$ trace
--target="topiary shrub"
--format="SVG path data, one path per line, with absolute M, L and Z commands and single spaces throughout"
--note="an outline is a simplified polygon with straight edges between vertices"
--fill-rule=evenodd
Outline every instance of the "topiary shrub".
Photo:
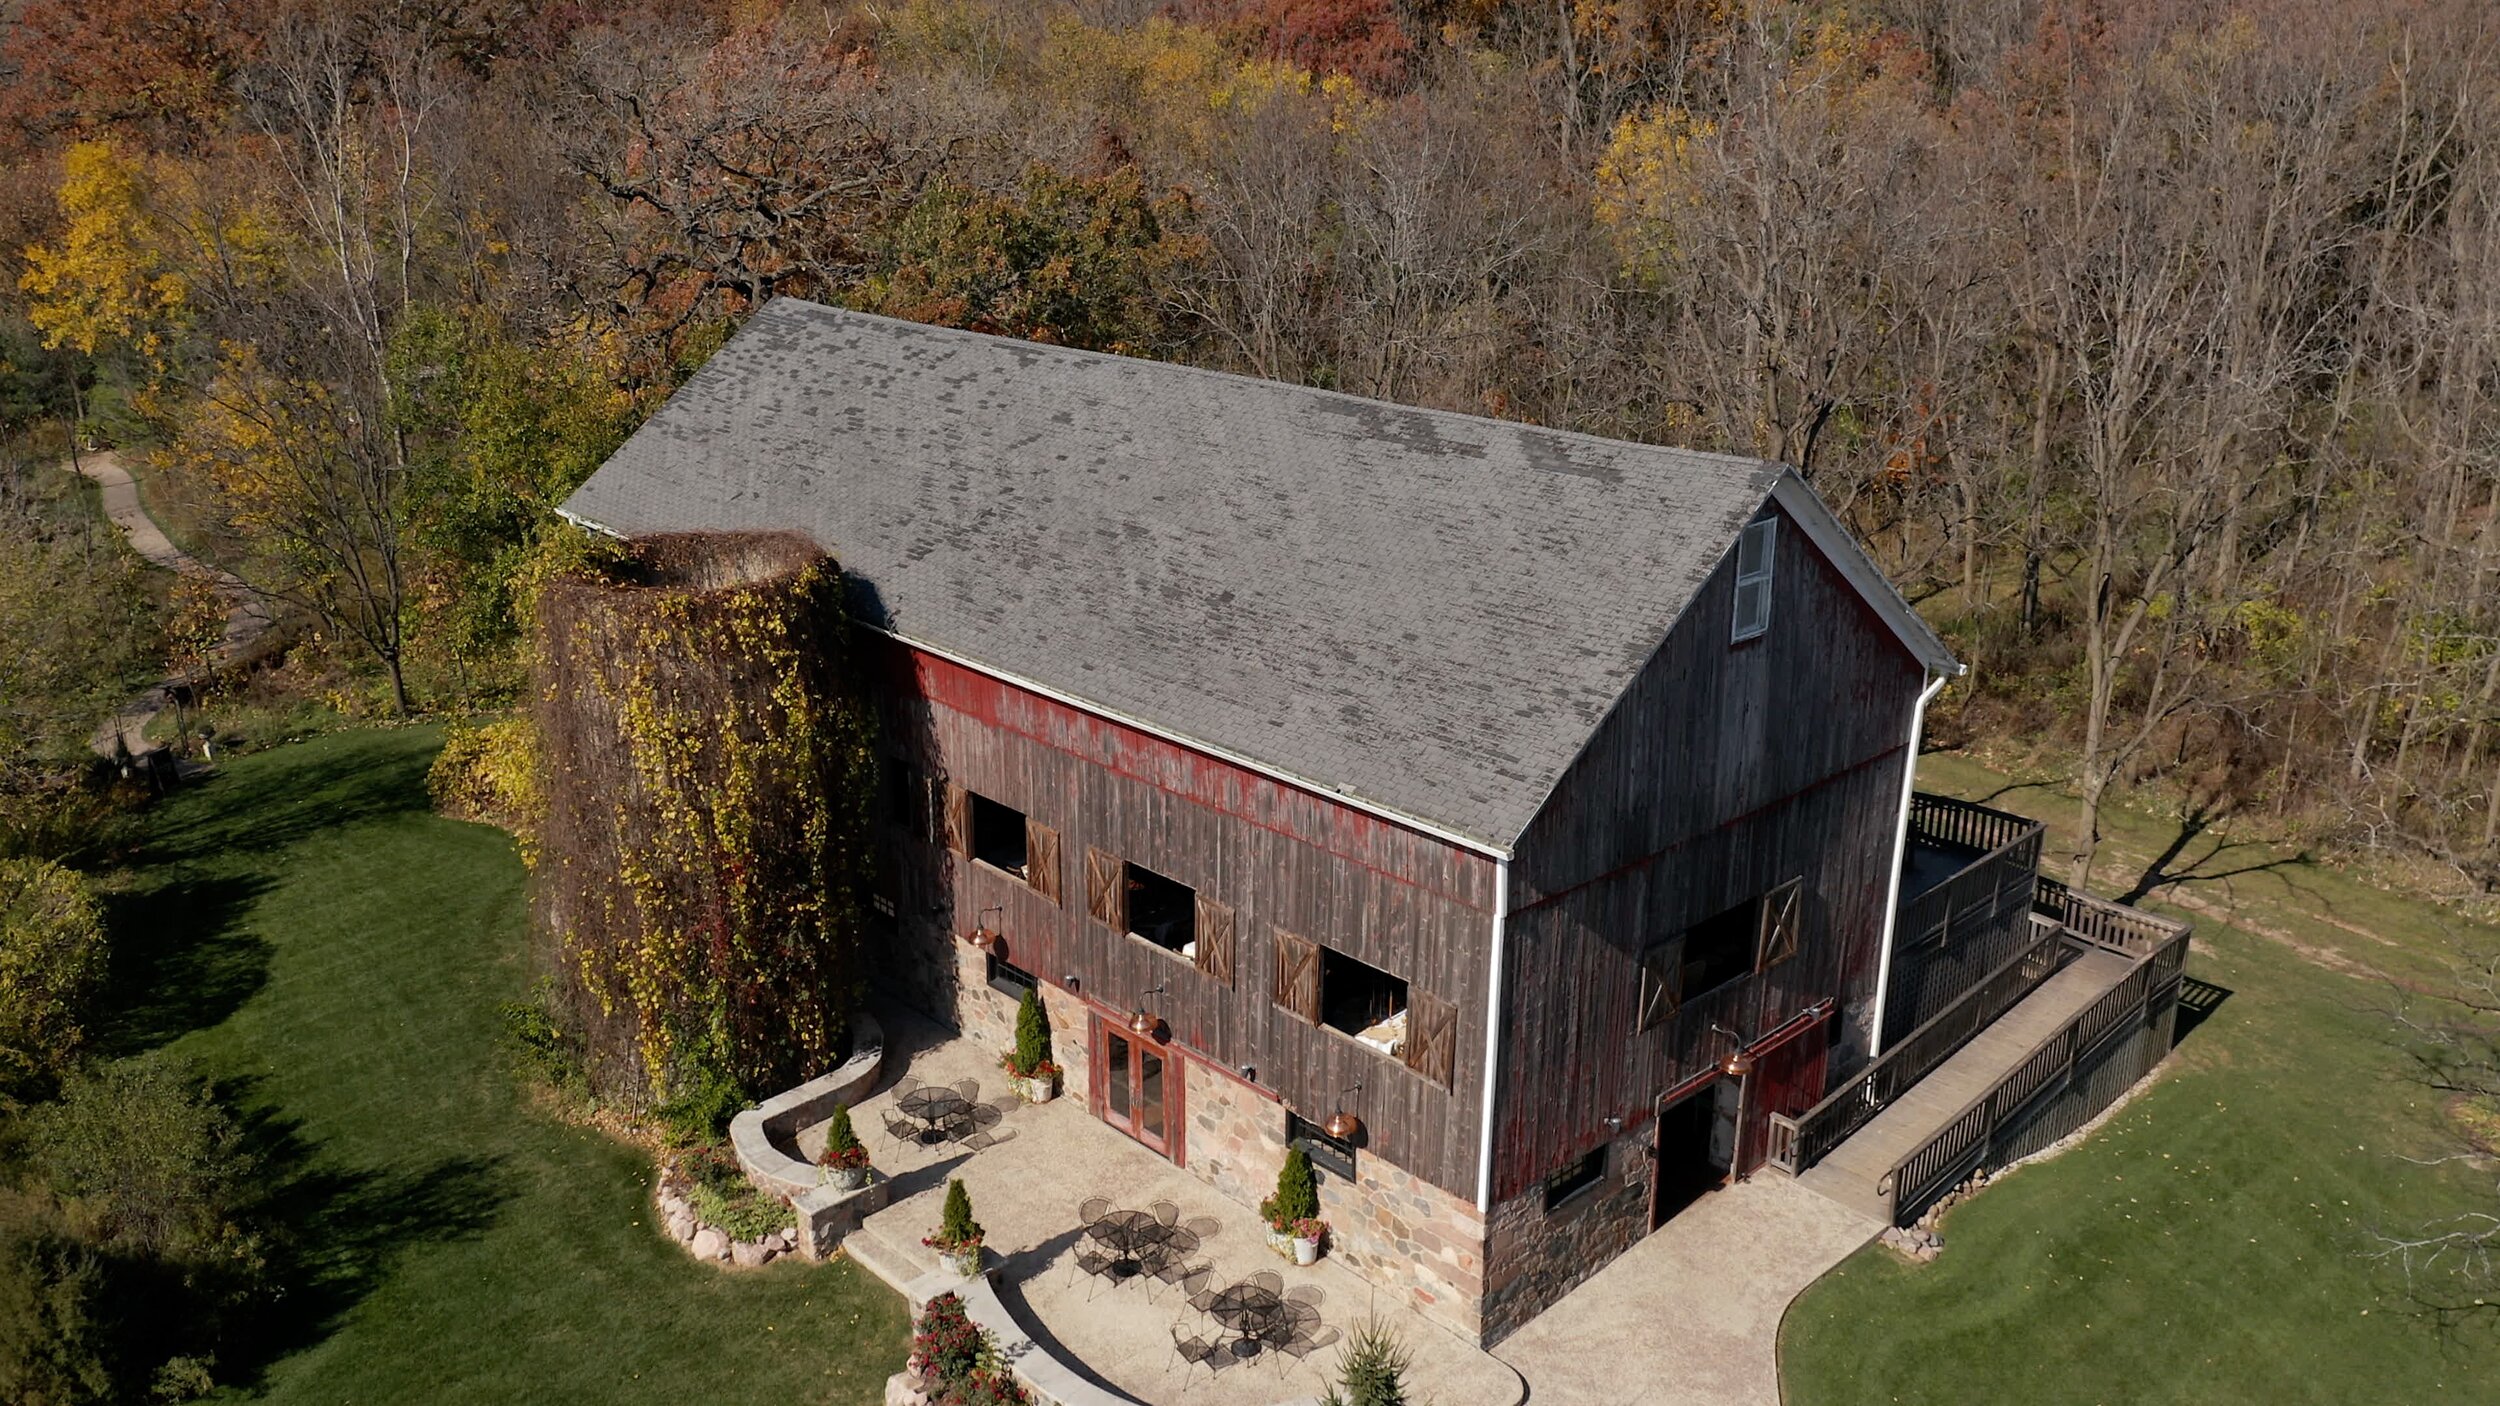
M 821 1165 L 831 1169 L 863 1168 L 869 1165 L 869 1154 L 856 1136 L 848 1105 L 837 1104 L 829 1121 L 825 1146 L 818 1160 Z
M 636 544 L 627 560 L 551 578 L 535 591 L 536 711 L 546 802 L 533 914 L 542 949 L 563 987 L 566 1025 L 581 1037 L 592 1091 L 634 1109 L 682 1102 L 709 1087 L 784 1088 L 839 1061 L 842 1018 L 861 992 L 859 949 L 874 785 L 874 720 L 854 683 L 839 570 L 813 543 L 791 535 L 658 537 Z
M 83 1017 L 105 973 L 106 941 L 100 909 L 79 875 L 45 859 L 0 859 L 0 1097 L 25 1098 L 52 1088 L 84 1043 Z
M 1290 1147 L 1279 1173 L 1275 1194 L 1261 1203 L 1260 1212 L 1272 1229 L 1280 1233 L 1290 1233 L 1297 1222 L 1317 1218 L 1319 1210 L 1315 1176 L 1307 1154 L 1300 1145 Z
M 985 1231 L 973 1218 L 968 1189 L 960 1178 L 950 1179 L 938 1230 L 923 1240 L 925 1246 L 949 1253 L 976 1250 L 982 1245 Z
M 1006 1066 L 1010 1075 L 1017 1078 L 1054 1078 L 1058 1071 L 1051 1058 L 1051 1042 L 1046 1010 L 1035 988 L 1027 987 L 1019 1001 L 1014 1048 Z

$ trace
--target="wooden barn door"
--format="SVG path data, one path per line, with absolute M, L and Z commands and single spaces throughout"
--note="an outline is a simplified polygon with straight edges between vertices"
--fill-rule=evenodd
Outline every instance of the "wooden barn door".
M 1825 1078 L 1831 1020 L 1823 1020 L 1761 1055 L 1755 1069 L 1747 1076 L 1735 1170 L 1740 1177 L 1758 1169 L 1767 1160 L 1771 1114 L 1797 1115 L 1810 1109 L 1817 1100 Z

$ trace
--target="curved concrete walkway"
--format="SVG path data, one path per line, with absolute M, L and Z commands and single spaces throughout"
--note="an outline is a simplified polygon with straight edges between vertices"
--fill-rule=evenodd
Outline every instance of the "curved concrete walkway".
M 1808 1285 L 1877 1235 L 1882 1225 L 1806 1189 L 1778 1172 L 1765 1172 L 1695 1203 L 1496 1347 L 1493 1354 L 1513 1366 L 1529 1384 L 1528 1406 L 1606 1406 L 1636 1400 L 1647 1406 L 1779 1406 L 1778 1331 L 1787 1307 Z
M 114 452 L 87 455 L 76 465 L 79 472 L 99 486 L 106 515 L 124 534 L 136 551 L 153 565 L 187 575 L 208 578 L 228 607 L 223 635 L 211 654 L 210 669 L 222 668 L 241 656 L 267 632 L 274 621 L 265 602 L 239 579 L 180 550 L 145 511 L 135 481 Z M 188 676 L 171 676 L 134 697 L 96 730 L 90 748 L 108 759 L 116 754 L 116 738 L 134 759 L 158 748 L 143 735 L 148 724 L 169 706 L 172 689 L 195 681 Z

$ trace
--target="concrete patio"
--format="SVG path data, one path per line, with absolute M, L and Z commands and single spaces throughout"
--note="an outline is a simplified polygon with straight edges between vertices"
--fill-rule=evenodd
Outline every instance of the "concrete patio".
M 1538 1406 L 1639 1401 L 1648 1406 L 1780 1406 L 1777 1349 L 1779 1325 L 1790 1302 L 1815 1280 L 1878 1234 L 1883 1224 L 1823 1198 L 1782 1174 L 1766 1173 L 1700 1199 L 1496 1347 L 1497 1354 L 1527 1378 Z
M 1415 1356 L 1409 1384 L 1422 1396 L 1455 1406 L 1512 1406 L 1526 1396 L 1520 1377 L 1501 1361 L 1415 1314 L 1330 1260 L 1297 1268 L 1270 1252 L 1256 1214 L 1091 1116 L 1078 1089 L 1040 1107 L 1018 1105 L 992 1052 L 908 1012 L 885 1013 L 888 1056 L 877 1091 L 854 1110 L 855 1125 L 880 1171 L 893 1177 L 892 1201 L 846 1241 L 845 1252 L 899 1289 L 938 1270 L 938 1259 L 920 1240 L 937 1225 L 948 1178 L 964 1179 L 985 1234 L 999 1299 L 1033 1343 L 1095 1386 L 1138 1402 L 1187 1401 L 1215 1406 L 1264 1406 L 1319 1397 L 1332 1380 L 1344 1337 L 1360 1322 L 1375 1318 L 1399 1331 Z M 1301 1361 L 1271 1353 L 1210 1372 L 1182 1366 L 1172 1336 L 1213 1336 L 1218 1327 L 1177 1288 L 1146 1279 L 1109 1284 L 1075 1272 L 1072 1258 L 1082 1239 L 1077 1205 L 1096 1195 L 1125 1210 L 1169 1200 L 1203 1239 L 1191 1261 L 1210 1264 L 1214 1288 L 1272 1269 L 1341 1336 Z M 893 1142 L 884 1133 L 898 1077 L 934 1083 L 978 1082 L 980 1102 L 1002 1110 L 985 1149 Z M 801 1132 L 801 1146 L 811 1154 L 822 1145 L 822 1125 Z

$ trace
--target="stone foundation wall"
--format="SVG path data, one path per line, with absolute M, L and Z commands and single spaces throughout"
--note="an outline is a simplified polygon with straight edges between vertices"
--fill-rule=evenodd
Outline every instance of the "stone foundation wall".
M 952 1006 L 935 1012 L 971 1039 L 1003 1057 L 1014 1048 L 1018 999 L 989 987 L 986 956 L 958 940 L 951 944 L 954 953 L 951 976 Z M 1053 1059 L 1062 1067 L 1061 1096 L 1083 1098 L 1089 1086 L 1089 1011 L 1080 999 L 1045 981 L 1039 988 L 1050 1029 Z M 1005 1075 L 1002 1067 L 997 1085 L 1003 1092 Z
M 1522 1326 L 1647 1235 L 1653 1163 L 1645 1150 L 1654 1132 L 1646 1126 L 1609 1144 L 1606 1179 L 1548 1213 L 1542 1187 L 1495 1206 L 1489 1219 L 1481 1339 L 1488 1347 Z
M 1473 1342 L 1478 1336 L 1484 1260 L 1484 1224 L 1472 1201 L 1454 1196 L 1377 1157 L 1358 1152 L 1353 1184 L 1322 1169 L 1318 1174 L 1322 1218 L 1331 1224 L 1330 1257 L 1380 1288 L 1403 1295 L 1409 1306 Z M 1223 1195 L 1253 1209 L 1271 1194 L 1286 1154 L 1286 1110 L 1280 1103 L 1197 1061 L 1185 1061 L 1187 1088 L 1187 1169 Z

